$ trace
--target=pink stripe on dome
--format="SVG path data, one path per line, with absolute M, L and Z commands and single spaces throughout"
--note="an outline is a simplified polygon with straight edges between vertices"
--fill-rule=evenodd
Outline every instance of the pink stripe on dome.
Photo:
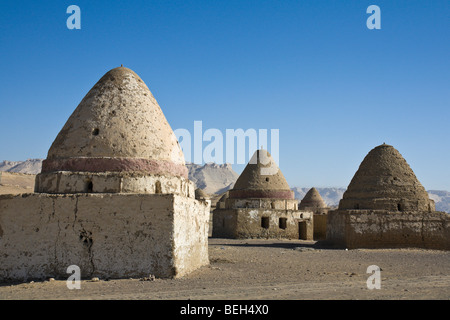
M 47 159 L 42 162 L 42 173 L 61 171 L 86 172 L 131 172 L 135 171 L 140 172 L 145 172 L 153 174 L 179 176 L 188 179 L 188 170 L 185 165 L 177 164 L 168 161 L 144 159 L 140 158 L 65 158 L 61 159 Z

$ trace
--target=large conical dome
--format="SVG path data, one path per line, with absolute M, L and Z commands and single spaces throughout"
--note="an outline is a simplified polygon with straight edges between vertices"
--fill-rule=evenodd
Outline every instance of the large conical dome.
M 434 204 L 429 198 L 427 193 L 402 155 L 393 147 L 384 143 L 370 151 L 364 159 L 345 192 L 339 206 L 339 209 L 379 209 L 393 211 L 434 211 Z
M 178 164 L 184 164 L 184 157 L 176 138 L 159 105 L 146 85 L 136 73 L 126 67 L 118 67 L 107 72 L 95 85 L 84 98 L 70 117 L 50 148 L 47 159 L 56 159 L 78 157 L 125 157 L 149 159 L 168 161 Z
M 257 150 L 237 180 L 232 190 L 230 190 L 229 197 L 232 198 L 272 198 L 293 199 L 294 195 L 281 171 L 269 152 L 265 150 Z
M 188 179 L 188 171 L 185 165 L 184 156 L 176 137 L 157 102 L 147 86 L 135 72 L 125 67 L 118 67 L 107 72 L 86 95 L 69 118 L 49 149 L 47 159 L 43 161 L 42 171 L 36 182 L 35 191 L 54 193 L 87 192 L 141 192 L 170 193 L 174 192 L 187 193 L 187 188 L 169 177 Z M 166 178 L 159 180 L 159 176 Z
M 300 211 L 308 207 L 311 208 L 326 208 L 326 205 L 316 188 L 315 189 L 314 187 L 309 190 L 301 201 L 299 207 Z

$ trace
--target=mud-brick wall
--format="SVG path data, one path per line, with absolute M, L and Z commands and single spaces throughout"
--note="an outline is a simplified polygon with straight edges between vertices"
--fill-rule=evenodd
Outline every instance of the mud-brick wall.
M 325 214 L 314 214 L 314 240 L 322 240 L 326 238 L 327 222 L 327 215 Z
M 39 194 L 35 193 L 16 196 L 6 195 L 0 196 L 0 281 L 57 278 L 68 278 L 67 269 L 69 265 L 76 265 L 80 267 L 82 279 L 96 276 L 102 278 L 119 278 L 142 277 L 152 274 L 158 277 L 172 277 L 181 276 L 201 266 L 208 264 L 207 248 L 209 204 L 177 195 L 125 194 L 87 194 L 59 195 Z
M 213 237 L 236 238 L 279 238 L 313 240 L 313 213 L 308 211 L 286 210 L 277 210 L 258 208 L 243 208 L 241 209 L 216 209 L 213 213 Z
M 153 194 L 157 193 L 182 195 L 188 197 L 194 197 L 194 193 L 195 187 L 194 183 L 183 177 L 156 175 L 137 172 L 132 173 L 122 172 L 91 173 L 87 172 L 63 172 L 40 173 L 36 177 L 35 192 L 45 193 L 60 194 L 84 193 L 88 192 L 93 193 L 138 193 Z M 89 191 L 89 183 L 92 190 Z M 157 192 L 157 184 L 160 190 Z
M 327 240 L 339 244 L 344 245 L 348 248 L 402 248 L 413 247 L 446 250 L 450 250 L 450 217 L 447 213 L 441 212 L 403 212 L 369 211 L 344 210 L 332 212 L 329 216 L 328 225 Z

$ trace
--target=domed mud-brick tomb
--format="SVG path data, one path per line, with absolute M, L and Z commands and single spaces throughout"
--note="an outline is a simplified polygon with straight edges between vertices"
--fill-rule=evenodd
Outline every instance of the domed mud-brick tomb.
M 66 123 L 54 141 L 42 166 L 42 172 L 37 175 L 34 194 L 0 196 L 0 254 L 3 258 L 0 267 L 0 280 L 20 280 L 59 277 L 67 279 L 67 267 L 77 264 L 83 277 L 117 278 L 146 277 L 151 274 L 160 277 L 179 277 L 209 263 L 207 246 L 209 211 L 209 202 L 195 200 L 194 183 L 189 181 L 182 151 L 172 130 L 153 95 L 139 76 L 129 68 L 119 67 L 108 72 L 100 79 L 83 99 Z
M 42 166 L 42 172 L 37 177 L 35 191 L 46 193 L 77 193 L 81 192 L 98 193 L 168 193 L 189 196 L 190 184 L 183 154 L 176 138 L 161 109 L 149 89 L 136 73 L 126 67 L 118 67 L 106 73 L 88 93 L 70 117 L 54 141 Z
M 339 205 L 339 209 L 355 209 L 401 211 L 435 211 L 434 201 L 430 199 L 425 189 L 419 181 L 406 161 L 394 147 L 384 144 L 373 149 L 369 153 L 364 159 L 349 185 Z
M 299 207 L 300 210 L 305 210 L 314 212 L 314 240 L 321 240 L 326 238 L 327 214 L 330 208 L 326 205 L 323 199 L 317 189 L 313 187 L 308 191 L 304 197 L 300 202 Z
M 450 220 L 448 214 L 435 211 L 434 201 L 429 198 L 427 193 L 402 155 L 392 146 L 383 144 L 370 151 L 364 159 L 345 192 L 336 211 L 331 211 L 328 216 L 327 241 L 349 248 L 383 248 L 416 247 L 439 249 L 450 249 L 450 231 L 449 226 Z
M 321 213 L 323 208 L 327 208 L 327 206 L 323 200 L 323 199 L 317 189 L 313 187 L 305 194 L 304 198 L 300 201 L 299 208 L 302 209 L 311 208 L 318 212 L 316 213 Z
M 290 188 L 285 178 L 269 152 L 262 149 L 256 151 L 247 165 L 226 197 L 222 200 L 220 205 L 213 212 L 213 237 L 236 238 L 284 238 L 312 240 L 312 229 L 313 213 L 309 211 L 298 211 L 298 202 L 294 197 L 294 193 Z

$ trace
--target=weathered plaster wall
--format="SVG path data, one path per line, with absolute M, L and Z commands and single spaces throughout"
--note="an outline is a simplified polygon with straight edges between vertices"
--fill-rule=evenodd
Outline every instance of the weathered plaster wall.
M 327 240 L 337 245 L 344 246 L 348 248 L 391 248 L 414 247 L 437 249 L 450 250 L 450 219 L 449 215 L 443 212 L 393 212 L 377 210 L 336 210 L 328 213 Z
M 312 211 L 315 214 L 320 215 L 324 214 L 326 215 L 330 209 L 329 207 L 312 207 L 304 206 L 301 208 L 299 207 L 300 210 L 308 211 Z
M 238 238 L 279 238 L 298 239 L 301 237 L 308 240 L 313 240 L 313 212 L 290 210 L 282 210 L 258 208 L 242 208 L 240 209 L 216 209 L 213 213 L 213 237 Z M 299 223 L 305 223 L 305 229 L 301 236 L 299 232 L 300 228 Z M 262 219 L 267 217 L 267 227 L 262 227 Z M 280 223 L 280 218 L 286 219 L 284 229 Z
M 218 209 L 218 208 L 213 211 L 212 236 L 212 237 L 219 238 L 237 238 L 237 233 L 236 235 L 237 227 L 237 210 L 229 209 Z
M 225 207 L 230 209 L 247 208 L 261 208 L 265 209 L 288 210 L 297 210 L 298 205 L 298 201 L 294 199 L 269 199 L 271 198 L 266 199 L 262 198 L 263 199 L 239 199 L 229 198 L 225 200 Z
M 174 243 L 174 261 L 177 276 L 183 276 L 200 267 L 209 264 L 208 251 L 209 222 L 210 218 L 210 200 L 196 200 L 195 203 L 192 199 L 184 197 L 175 197 L 174 202 L 176 210 L 174 216 L 173 236 L 175 240 Z
M 207 248 L 209 204 L 189 198 L 175 195 L 127 194 L 77 194 L 69 195 L 25 194 L 17 196 L 0 196 L 0 281 L 11 280 L 41 279 L 51 277 L 67 278 L 66 270 L 69 265 L 76 265 L 80 267 L 82 277 L 123 278 L 148 276 L 152 274 L 158 277 L 172 277 L 181 276 L 203 265 L 208 264 Z
M 314 214 L 314 224 L 313 222 L 314 228 L 314 240 L 321 240 L 326 238 L 327 222 L 327 214 Z
M 119 173 L 111 172 L 99 173 L 77 172 L 57 172 L 53 173 L 42 173 L 36 176 L 35 192 L 56 193 L 83 193 L 87 192 L 87 186 L 89 182 L 92 183 L 92 193 L 150 193 L 148 194 L 158 193 L 156 185 L 159 181 L 160 189 L 160 193 L 181 195 L 189 197 L 194 197 L 195 187 L 194 183 L 185 178 L 174 176 L 168 176 L 154 175 L 142 173 Z

